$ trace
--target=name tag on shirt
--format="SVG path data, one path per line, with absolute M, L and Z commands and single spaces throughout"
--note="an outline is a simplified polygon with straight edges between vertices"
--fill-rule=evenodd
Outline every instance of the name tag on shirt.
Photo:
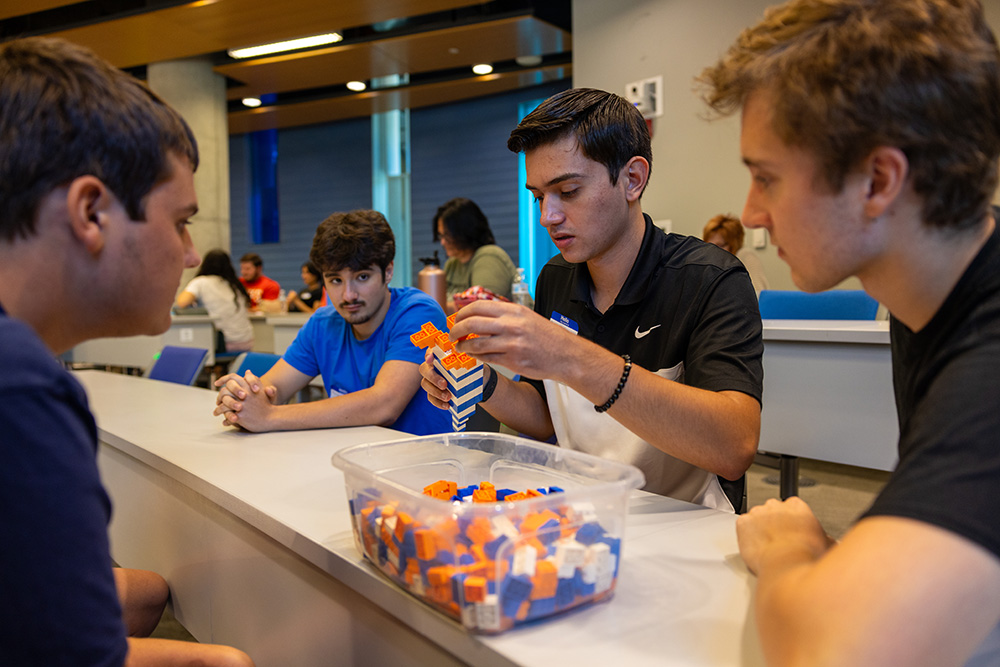
M 563 327 L 575 335 L 579 333 L 579 326 L 576 322 L 565 316 L 555 311 L 554 310 L 550 319 L 557 324 Z

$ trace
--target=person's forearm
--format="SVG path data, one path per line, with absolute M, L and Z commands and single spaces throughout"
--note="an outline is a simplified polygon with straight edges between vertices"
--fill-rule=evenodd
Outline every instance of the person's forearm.
M 295 430 L 368 425 L 389 426 L 393 424 L 401 412 L 393 402 L 383 400 L 368 389 L 316 401 L 271 406 L 265 423 L 268 431 Z
M 759 406 L 754 399 L 742 394 L 707 391 L 672 381 L 640 367 L 634 363 L 618 397 L 607 413 L 639 437 L 672 456 L 730 479 L 739 478 L 752 463 L 759 436 Z M 613 394 L 622 376 L 625 363 L 623 358 L 588 341 L 581 340 L 566 352 L 567 358 L 559 364 L 564 370 L 563 382 L 597 405 L 603 405 Z
M 547 406 L 538 391 L 532 386 L 523 382 L 516 382 L 497 372 L 494 368 L 490 367 L 487 373 L 497 373 L 497 385 L 491 397 L 481 404 L 495 419 L 518 432 L 540 440 L 548 440 L 553 434 L 553 428 Z

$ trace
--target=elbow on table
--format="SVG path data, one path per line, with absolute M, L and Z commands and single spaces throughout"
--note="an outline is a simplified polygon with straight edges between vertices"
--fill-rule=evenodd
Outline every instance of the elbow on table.
M 729 480 L 736 480 L 745 474 L 754 461 L 757 450 L 759 438 L 757 435 L 750 435 L 738 439 L 730 444 L 727 455 L 724 460 L 720 462 L 719 469 L 714 472 Z

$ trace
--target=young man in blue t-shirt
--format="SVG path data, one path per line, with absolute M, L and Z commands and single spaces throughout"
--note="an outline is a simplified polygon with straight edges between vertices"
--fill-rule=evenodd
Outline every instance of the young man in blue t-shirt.
M 395 248 L 393 233 L 382 214 L 368 209 L 332 214 L 318 227 L 309 258 L 321 271 L 331 305 L 321 308 L 309 319 L 279 362 L 261 378 L 228 374 L 215 383 L 220 387 L 215 414 L 223 416 L 226 423 L 255 432 L 379 424 L 417 435 L 451 431 L 447 413 L 436 410 L 418 393 L 423 352 L 410 342 L 410 336 L 428 321 L 441 329 L 446 328 L 444 312 L 432 298 L 412 287 L 390 288 Z M 326 400 L 285 405 L 285 401 L 311 382 L 316 375 L 322 376 Z

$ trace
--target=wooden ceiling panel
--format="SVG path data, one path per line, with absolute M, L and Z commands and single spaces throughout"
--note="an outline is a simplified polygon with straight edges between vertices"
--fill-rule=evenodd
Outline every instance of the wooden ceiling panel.
M 470 0 L 380 0 L 376 2 L 361 0 L 343 1 L 323 0 L 196 0 L 185 5 L 51 33 L 89 47 L 118 67 L 132 67 L 160 61 L 180 59 L 242 46 L 252 45 L 315 34 L 333 29 L 342 29 L 397 18 L 445 10 L 468 5 Z
M 294 104 L 243 110 L 229 114 L 229 134 L 237 134 L 265 129 L 291 127 L 360 117 L 404 107 L 415 108 L 457 101 L 514 90 L 518 88 L 562 79 L 571 75 L 570 65 L 557 65 L 528 71 L 489 75 L 467 80 L 444 82 L 383 91 L 371 90 L 354 95 Z
M 439 30 L 376 41 L 235 63 L 215 67 L 216 72 L 247 85 L 229 88 L 229 99 L 337 85 L 352 80 L 369 81 L 374 78 L 400 73 L 421 73 L 469 66 L 481 62 L 493 63 L 512 59 L 520 55 L 544 55 L 568 51 L 571 46 L 569 33 L 529 15 Z

